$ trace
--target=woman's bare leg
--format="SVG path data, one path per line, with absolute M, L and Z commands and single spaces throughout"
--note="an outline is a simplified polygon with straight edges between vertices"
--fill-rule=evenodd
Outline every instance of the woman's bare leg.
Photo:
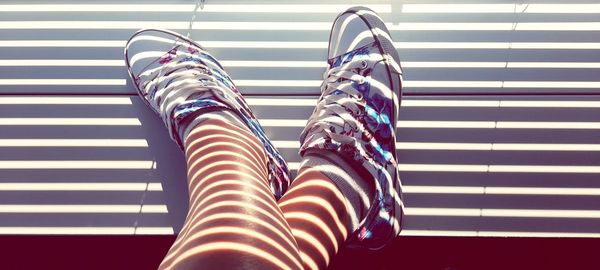
M 160 269 L 214 269 L 250 268 L 263 269 L 297 269 L 302 268 L 296 242 L 274 198 L 284 192 L 288 187 L 287 169 L 281 157 L 268 141 L 239 92 L 219 62 L 194 41 L 177 33 L 160 29 L 145 29 L 137 32 L 127 41 L 125 51 L 127 70 L 141 98 L 164 122 L 171 137 L 185 153 L 187 159 L 189 194 L 189 211 L 181 232 L 161 264 Z M 153 56 L 154 52 L 161 52 L 159 57 Z
M 186 141 L 185 150 L 188 170 L 189 198 L 189 210 L 184 225 L 175 242 L 162 262 L 160 269 L 249 269 L 300 269 L 301 265 L 297 245 L 283 216 L 269 188 L 267 178 L 267 159 L 264 149 L 256 137 L 249 131 L 223 121 L 211 119 L 203 122 L 191 130 Z
M 281 200 L 279 204 L 289 224 L 299 246 L 301 258 L 305 269 L 325 269 L 330 260 L 337 252 L 348 236 L 349 222 L 349 216 L 344 201 L 344 196 L 330 179 L 316 169 L 306 168 L 299 172 L 298 176 L 294 181 L 290 190 Z
M 301 135 L 300 153 L 304 158 L 321 160 L 300 168 L 298 176 L 279 204 L 298 243 L 304 267 L 308 269 L 322 269 L 327 267 L 330 261 L 347 239 L 357 246 L 376 249 L 382 247 L 399 232 L 402 213 L 401 193 L 396 160 L 395 135 L 401 88 L 401 73 L 398 55 L 385 24 L 375 12 L 363 7 L 354 7 L 343 12 L 335 19 L 330 36 L 328 54 L 328 68 L 324 75 L 325 80 L 321 86 L 321 96 L 314 111 Z

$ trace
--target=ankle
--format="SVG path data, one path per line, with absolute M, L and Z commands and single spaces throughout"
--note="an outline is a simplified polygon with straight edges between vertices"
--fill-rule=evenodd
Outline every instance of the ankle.
M 211 124 L 219 126 L 226 127 L 230 129 L 238 129 L 242 131 L 250 132 L 249 128 L 245 125 L 239 117 L 232 112 L 228 111 L 215 111 L 213 112 L 205 113 L 197 116 L 191 120 L 182 128 L 181 138 L 184 146 L 186 146 L 191 133 L 195 128 L 202 124 Z
M 351 165 L 333 153 L 322 151 L 311 151 L 305 155 L 300 168 L 309 167 L 316 169 L 329 178 L 338 188 L 345 198 L 347 211 L 349 216 L 351 232 L 357 229 L 359 224 L 365 217 L 370 207 L 374 194 L 374 186 L 356 172 Z

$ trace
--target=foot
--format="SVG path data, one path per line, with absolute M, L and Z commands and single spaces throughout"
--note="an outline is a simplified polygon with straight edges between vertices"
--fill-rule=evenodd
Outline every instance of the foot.
M 209 112 L 222 111 L 234 115 L 251 130 L 264 145 L 268 158 L 269 179 L 274 196 L 279 199 L 287 189 L 290 183 L 287 164 L 266 136 L 261 126 L 252 113 L 244 99 L 220 63 L 197 43 L 172 31 L 153 29 L 145 29 L 137 32 L 130 38 L 125 47 L 125 57 L 129 74 L 138 93 L 148 106 L 159 115 L 165 124 L 172 139 L 184 150 L 184 134 L 190 123 L 197 123 L 198 118 Z
M 395 147 L 396 139 L 395 135 L 401 92 L 402 81 L 399 57 L 384 23 L 378 15 L 370 9 L 362 7 L 354 7 L 340 14 L 334 22 L 329 40 L 328 61 L 329 66 L 324 75 L 324 81 L 321 87 L 321 97 L 301 136 L 300 154 L 326 151 L 336 153 L 355 168 L 365 180 L 374 182 L 375 194 L 366 217 L 359 223 L 359 227 L 349 237 L 347 245 L 378 249 L 399 234 L 403 210 Z

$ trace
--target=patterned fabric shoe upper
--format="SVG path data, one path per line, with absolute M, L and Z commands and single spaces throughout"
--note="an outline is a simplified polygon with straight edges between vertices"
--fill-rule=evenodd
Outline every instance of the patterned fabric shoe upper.
M 346 244 L 350 247 L 365 247 L 371 249 L 379 249 L 400 233 L 403 210 L 400 181 L 397 167 L 395 145 L 396 140 L 395 136 L 401 84 L 401 71 L 398 64 L 399 60 L 395 49 L 389 50 L 391 41 L 384 24 L 374 12 L 365 8 L 352 8 L 338 16 L 334 23 L 330 40 L 328 68 L 324 75 L 324 81 L 321 87 L 322 95 L 313 113 L 301 135 L 301 156 L 310 151 L 335 151 L 350 164 L 366 179 L 374 182 L 375 193 L 370 209 L 356 231 L 352 232 Z M 340 50 L 341 54 L 336 54 L 335 50 Z
M 126 49 L 126 56 L 129 73 L 140 95 L 155 112 L 159 114 L 169 131 L 170 136 L 179 146 L 183 150 L 183 138 L 181 138 L 185 124 L 202 113 L 219 110 L 231 110 L 242 120 L 264 145 L 268 158 L 269 179 L 274 196 L 278 199 L 284 194 L 290 183 L 288 168 L 286 163 L 267 137 L 242 96 L 219 62 L 196 43 L 176 33 L 164 30 L 153 30 L 149 29 L 139 31 L 129 40 Z M 135 47 L 147 47 L 149 51 L 138 48 L 136 53 L 129 49 Z

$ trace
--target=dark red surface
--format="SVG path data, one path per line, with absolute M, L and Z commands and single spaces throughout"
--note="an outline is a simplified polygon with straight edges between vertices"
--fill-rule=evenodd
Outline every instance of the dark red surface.
M 375 252 L 353 251 L 343 251 L 333 260 L 332 269 L 430 269 L 449 270 L 474 269 L 600 269 L 600 239 L 546 238 L 477 238 L 455 237 L 402 237 L 381 251 Z M 0 256 L 1 262 L 0 269 L 155 269 L 175 238 L 174 236 L 1 236 L 0 241 L 1 245 Z

